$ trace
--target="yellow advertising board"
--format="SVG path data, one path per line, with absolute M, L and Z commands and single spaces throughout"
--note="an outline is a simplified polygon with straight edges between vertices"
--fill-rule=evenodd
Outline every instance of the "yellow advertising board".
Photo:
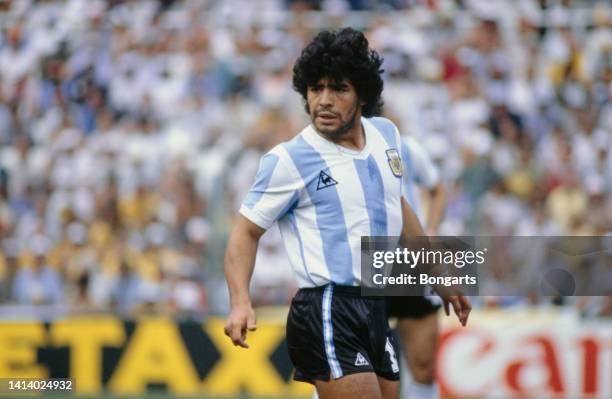
M 249 349 L 235 347 L 223 333 L 224 319 L 210 318 L 204 322 L 178 321 L 165 317 L 153 317 L 130 321 L 110 316 L 74 317 L 47 322 L 36 321 L 0 322 L 0 378 L 26 379 L 71 378 L 77 393 L 86 394 L 108 393 L 138 395 L 153 389 L 165 390 L 171 394 L 233 397 L 244 393 L 265 397 L 310 397 L 312 385 L 292 381 L 293 369 L 287 352 L 284 321 L 276 317 L 267 317 L 260 314 L 257 331 L 248 334 Z M 574 399 L 578 397 L 611 398 L 610 376 L 612 372 L 612 331 L 610 319 L 583 321 L 573 312 L 520 310 L 516 311 L 475 311 L 467 328 L 458 327 L 455 319 L 443 317 L 442 330 L 438 353 L 437 378 L 443 397 L 498 398 L 525 398 L 548 397 Z
M 236 348 L 223 333 L 224 320 L 210 318 L 204 323 L 178 322 L 166 317 L 144 318 L 135 322 L 100 316 L 58 320 L 50 323 L 36 322 L 0 322 L 0 376 L 4 378 L 70 378 L 74 380 L 76 392 L 86 394 L 104 391 L 121 394 L 138 394 L 153 388 L 160 388 L 176 394 L 192 394 L 233 395 L 245 392 L 256 395 L 275 396 L 308 396 L 312 391 L 312 386 L 292 380 L 292 368 L 286 349 L 284 326 L 281 322 L 260 320 L 257 331 L 249 334 L 250 349 Z

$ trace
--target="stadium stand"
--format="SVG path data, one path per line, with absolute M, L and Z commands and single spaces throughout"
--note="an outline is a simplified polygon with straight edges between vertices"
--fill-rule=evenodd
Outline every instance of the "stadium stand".
M 291 86 L 292 64 L 306 41 L 321 27 L 350 25 L 365 30 L 372 44 L 385 57 L 385 113 L 425 146 L 439 165 L 450 192 L 449 206 L 439 234 L 524 235 L 600 235 L 612 233 L 612 10 L 607 2 L 589 1 L 394 0 L 256 1 L 108 1 L 92 0 L 43 1 L 0 1 L 0 273 L 0 303 L 5 309 L 46 307 L 69 312 L 115 311 L 128 317 L 153 311 L 187 315 L 226 312 L 227 305 L 221 271 L 224 244 L 239 205 L 252 180 L 260 155 L 298 130 L 308 118 Z M 264 290 L 262 304 L 286 304 L 290 295 L 285 275 L 279 275 L 280 295 Z

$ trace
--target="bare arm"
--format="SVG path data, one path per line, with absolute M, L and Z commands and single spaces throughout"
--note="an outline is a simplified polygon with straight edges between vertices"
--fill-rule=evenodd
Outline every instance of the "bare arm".
M 408 240 L 412 237 L 427 236 L 421 225 L 416 215 L 410 206 L 404 198 L 402 198 L 402 216 L 403 224 L 402 231 L 400 241 L 403 246 L 407 246 Z
M 231 234 L 229 239 L 224 261 L 224 271 L 229 290 L 231 311 L 225 327 L 225 333 L 232 341 L 236 345 L 247 348 L 246 338 L 247 330 L 254 331 L 256 327 L 255 314 L 250 302 L 249 286 L 254 267 L 258 243 L 265 230 L 240 215 L 238 221 Z
M 427 235 L 436 235 L 440 224 L 443 217 L 447 201 L 447 193 L 443 183 L 439 181 L 432 189 L 428 190 L 430 197 L 430 203 L 427 218 Z
M 461 324 L 465 326 L 467 322 L 471 308 L 471 304 L 468 298 L 459 291 L 451 287 L 437 286 L 433 287 L 443 300 L 445 312 L 448 317 L 450 313 L 449 303 L 451 305 Z M 409 239 L 412 237 L 426 236 L 418 219 L 408 203 L 402 197 L 402 210 L 403 226 L 400 241 L 400 245 L 409 248 Z M 426 274 L 436 275 L 436 270 L 425 270 Z

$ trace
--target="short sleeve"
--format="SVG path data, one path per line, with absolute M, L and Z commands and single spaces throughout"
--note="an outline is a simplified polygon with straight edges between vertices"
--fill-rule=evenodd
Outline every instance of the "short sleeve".
M 440 182 L 440 175 L 438 169 L 429 155 L 423 147 L 415 140 L 409 137 L 407 137 L 402 140 L 402 156 L 408 173 L 417 184 L 429 189 L 433 188 Z
M 278 154 L 272 153 L 268 153 L 261 159 L 258 171 L 253 185 L 249 191 L 240 209 L 240 213 L 248 219 L 262 228 L 267 229 L 272 226 L 274 222 L 281 218 L 297 205 L 298 197 L 299 181 L 292 176 L 289 169 L 284 165 L 284 161 Z

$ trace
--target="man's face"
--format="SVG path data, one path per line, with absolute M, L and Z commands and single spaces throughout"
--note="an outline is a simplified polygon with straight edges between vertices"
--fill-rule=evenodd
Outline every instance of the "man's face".
M 309 86 L 307 92 L 307 100 L 308 110 L 313 124 L 318 132 L 330 138 L 337 138 L 342 136 L 348 132 L 357 122 L 361 116 L 361 105 L 354 87 L 347 79 L 337 82 L 323 77 L 315 86 Z

